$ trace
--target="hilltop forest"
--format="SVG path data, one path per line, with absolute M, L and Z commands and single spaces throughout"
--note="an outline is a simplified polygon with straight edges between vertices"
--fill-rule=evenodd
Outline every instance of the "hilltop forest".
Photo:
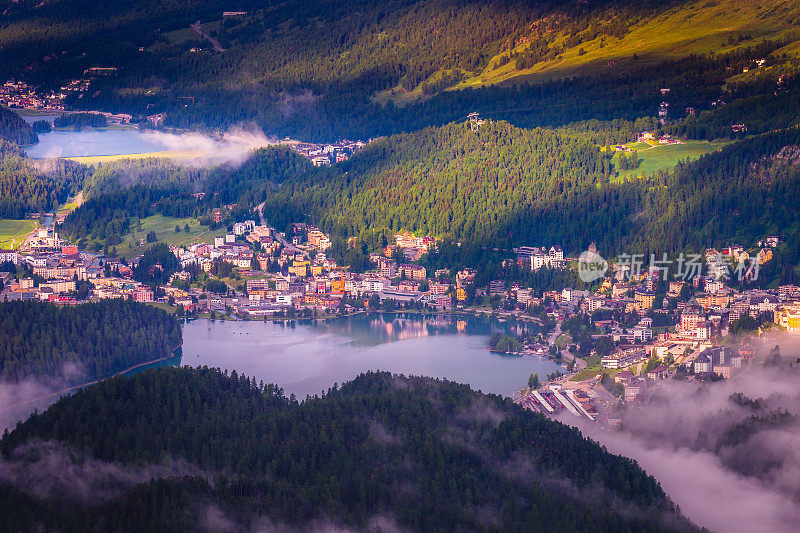
M 80 491 L 72 491 L 70 475 L 37 486 L 35 476 L 0 483 L 0 528 L 82 530 L 90 523 L 112 530 L 179 530 L 218 529 L 222 523 L 234 528 L 308 527 L 314 524 L 363 529 L 521 531 L 535 529 L 617 531 L 691 531 L 695 528 L 677 512 L 657 482 L 628 459 L 610 454 L 576 430 L 523 409 L 497 396 L 486 396 L 451 382 L 371 372 L 301 403 L 284 396 L 279 388 L 232 373 L 189 367 L 152 369 L 131 377 L 112 378 L 62 399 L 42 414 L 35 414 L 0 440 L 1 456 L 12 469 L 25 462 L 33 473 L 46 457 L 63 457 L 67 464 L 84 464 Z
M 43 212 L 51 210 L 58 205 L 65 203 L 69 196 L 77 193 L 82 187 L 88 171 L 83 165 L 62 159 L 49 161 L 45 167 L 26 157 L 16 144 L 0 138 L 0 218 L 21 219 L 29 212 Z
M 800 249 L 793 235 L 800 222 L 793 199 L 800 199 L 800 131 L 795 129 L 745 140 L 691 162 L 682 162 L 672 171 L 663 170 L 623 181 L 614 180 L 611 159 L 580 134 L 569 130 L 521 130 L 502 122 L 491 122 L 474 132 L 463 122 L 387 138 L 372 145 L 345 163 L 329 169 L 310 171 L 287 180 L 277 189 L 266 189 L 265 215 L 279 227 L 302 218 L 321 225 L 345 254 L 347 238 L 354 237 L 366 252 L 388 243 L 396 231 L 409 230 L 479 246 L 508 248 L 521 244 L 540 245 L 558 243 L 573 254 L 595 241 L 603 254 L 697 251 L 729 242 L 751 243 L 767 234 L 779 234 L 790 241 L 783 258 L 795 266 L 800 258 Z
M 49 378 L 63 375 L 69 382 L 78 383 L 106 377 L 135 365 L 166 357 L 181 344 L 181 330 L 176 318 L 161 310 L 141 304 L 114 299 L 74 306 L 60 307 L 53 304 L 35 301 L 19 301 L 0 303 L 0 380 L 16 381 L 26 378 Z
M 38 138 L 36 134 L 33 130 L 22 117 L 10 110 L 0 107 L 0 140 L 5 140 L 20 145 L 29 145 L 38 142 Z

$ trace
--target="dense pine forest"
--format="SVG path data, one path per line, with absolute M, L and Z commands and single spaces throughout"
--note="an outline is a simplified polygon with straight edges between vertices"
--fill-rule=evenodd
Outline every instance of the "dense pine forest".
M 104 492 L 71 493 L 66 477 L 35 499 L 31 478 L 0 486 L 0 525 L 3 529 L 58 528 L 63 531 L 85 530 L 87 522 L 114 530 L 191 530 L 226 523 L 242 528 L 277 526 L 303 527 L 317 523 L 363 529 L 397 527 L 414 531 L 452 530 L 527 531 L 532 529 L 616 531 L 686 531 L 694 528 L 676 511 L 656 481 L 628 459 L 612 455 L 574 429 L 525 410 L 500 397 L 481 395 L 464 386 L 444 381 L 370 373 L 301 403 L 284 396 L 278 387 L 213 369 L 164 368 L 106 381 L 62 399 L 44 413 L 34 415 L 0 440 L 0 449 L 7 464 L 37 464 L 45 450 L 70 449 L 68 456 L 101 472 L 109 462 L 118 474 L 105 478 Z M 175 460 L 174 475 L 143 482 L 135 473 Z M 101 489 L 90 471 L 81 484 Z
M 521 130 L 501 122 L 491 122 L 473 133 L 464 122 L 392 137 L 375 143 L 345 163 L 330 169 L 312 171 L 286 181 L 272 194 L 267 190 L 265 215 L 280 228 L 293 220 L 305 218 L 322 225 L 341 246 L 351 236 L 371 250 L 388 242 L 394 232 L 404 229 L 484 246 L 501 247 L 558 243 L 574 254 L 595 241 L 605 254 L 693 251 L 734 241 L 750 245 L 766 234 L 781 234 L 786 240 L 800 223 L 792 200 L 800 194 L 800 169 L 796 146 L 800 143 L 800 131 L 795 129 L 745 140 L 694 161 L 680 164 L 671 172 L 666 170 L 621 182 L 612 180 L 614 169 L 609 159 L 584 137 L 567 130 Z M 794 248 L 788 258 L 795 262 L 800 258 Z
M 38 142 L 38 137 L 31 127 L 17 114 L 0 106 L 0 141 L 5 140 L 20 145 L 29 145 Z
M 79 383 L 108 376 L 132 366 L 165 357 L 181 344 L 181 331 L 177 319 L 161 310 L 129 301 L 105 300 L 100 302 L 64 307 L 36 301 L 0 303 L 0 380 L 17 380 L 25 378 L 51 378 L 62 376 L 70 382 Z
M 396 136 L 377 142 L 342 166 L 283 183 L 276 193 L 268 197 L 265 211 L 282 227 L 307 213 L 340 240 L 353 235 L 374 246 L 374 238 L 384 241 L 397 231 L 404 229 L 443 236 L 447 235 L 487 243 L 507 233 L 525 211 L 549 205 L 562 195 L 579 197 L 596 190 L 596 183 L 609 180 L 611 164 L 592 143 L 580 136 L 542 129 L 520 130 L 500 121 L 481 126 L 480 132 L 473 132 L 462 122 L 439 128 L 428 128 L 412 134 Z M 518 235 L 530 234 L 529 228 L 517 228 Z
M 83 165 L 65 160 L 53 160 L 44 165 L 26 157 L 16 144 L 0 139 L 0 218 L 21 219 L 29 212 L 41 212 L 48 211 L 60 204 L 66 203 L 67 198 L 81 190 L 88 171 Z

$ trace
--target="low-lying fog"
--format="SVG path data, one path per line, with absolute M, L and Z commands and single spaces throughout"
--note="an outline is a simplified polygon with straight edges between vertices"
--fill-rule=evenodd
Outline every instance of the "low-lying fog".
M 237 127 L 225 132 L 214 136 L 196 132 L 182 133 L 167 133 L 155 131 L 129 129 L 119 130 L 97 130 L 89 128 L 78 131 L 68 131 L 60 130 L 39 135 L 39 143 L 24 149 L 31 158 L 43 159 L 61 157 L 103 156 L 163 152 L 169 152 L 160 156 L 169 157 L 195 165 L 210 165 L 244 160 L 250 151 L 274 144 L 276 140 L 268 138 L 261 130 Z
M 630 457 L 657 479 L 665 490 L 686 515 L 696 523 L 716 531 L 770 532 L 795 532 L 800 524 L 800 361 L 800 343 L 784 338 L 780 341 L 781 360 L 765 366 L 762 360 L 729 381 L 704 385 L 675 381 L 664 382 L 647 405 L 628 408 L 623 412 L 621 428 L 606 428 L 565 415 L 562 421 L 580 428 L 583 433 L 605 445 L 612 452 Z M 774 340 L 763 345 L 765 353 L 776 345 Z

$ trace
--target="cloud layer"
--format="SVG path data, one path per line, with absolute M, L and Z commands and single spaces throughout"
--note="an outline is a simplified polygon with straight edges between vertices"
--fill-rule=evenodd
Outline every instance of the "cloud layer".
M 211 166 L 226 163 L 239 164 L 244 161 L 253 150 L 276 144 L 277 140 L 268 138 L 261 130 L 253 128 L 248 130 L 242 127 L 234 127 L 227 132 L 216 136 L 212 136 L 196 132 L 179 134 L 150 131 L 140 134 L 148 142 L 162 146 L 164 150 L 172 151 L 179 155 L 176 160 L 196 166 Z M 191 153 L 191 158 L 182 155 Z
M 645 470 L 656 478 L 685 515 L 700 525 L 716 531 L 796 531 L 800 520 L 800 373 L 796 342 L 782 342 L 782 362 L 771 366 L 762 366 L 760 362 L 729 381 L 705 385 L 673 381 L 662 384 L 647 406 L 625 410 L 621 429 L 611 429 L 565 417 L 562 421 L 579 427 L 583 433 L 605 445 L 611 452 L 635 459 Z

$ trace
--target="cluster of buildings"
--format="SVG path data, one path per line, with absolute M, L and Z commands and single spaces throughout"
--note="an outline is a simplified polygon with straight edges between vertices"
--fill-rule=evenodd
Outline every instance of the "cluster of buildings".
M 35 89 L 26 83 L 21 81 L 9 80 L 0 87 L 0 104 L 10 108 L 33 109 L 47 109 L 60 110 L 64 108 L 62 102 L 66 95 L 62 93 L 55 93 L 45 96 L 39 95 Z
M 394 234 L 395 243 L 386 246 L 382 251 L 382 255 L 387 258 L 392 258 L 400 254 L 405 261 L 417 261 L 432 248 L 436 246 L 436 239 L 431 236 L 418 237 L 408 232 Z M 370 255 L 373 263 L 378 262 L 378 258 L 381 254 L 375 253 Z
M 71 80 L 57 91 L 52 91 L 46 94 L 42 94 L 34 87 L 22 81 L 8 80 L 0 89 L 0 104 L 10 108 L 29 109 L 38 109 L 60 111 L 65 109 L 64 101 L 71 92 L 83 95 L 88 89 L 93 77 L 84 78 Z
M 33 87 L 24 82 L 11 80 L 6 82 L 0 89 L 0 105 L 12 108 L 34 110 L 57 111 L 65 111 L 64 101 L 71 94 L 76 93 L 81 97 L 87 91 L 94 76 L 99 73 L 94 69 L 88 69 L 86 73 L 89 77 L 71 80 L 57 91 L 52 91 L 46 94 L 41 94 Z M 109 122 L 117 124 L 127 124 L 131 122 L 133 116 L 123 113 L 117 114 L 99 111 L 89 111 L 92 113 L 104 115 Z
M 230 311 L 246 317 L 285 316 L 290 310 L 338 311 L 344 305 L 349 310 L 390 300 L 396 305 L 445 309 L 451 307 L 456 297 L 465 298 L 464 288 L 475 280 L 476 271 L 468 269 L 456 273 L 454 287 L 449 280 L 450 272 L 445 270 L 434 273 L 438 278 L 429 279 L 425 267 L 409 262 L 399 262 L 377 253 L 373 270 L 362 274 L 353 273 L 327 257 L 325 252 L 331 245 L 329 237 L 316 227 L 301 223 L 293 225 L 291 241 L 282 233 L 251 220 L 232 224 L 227 235 L 215 237 L 213 243 L 198 242 L 187 246 L 169 246 L 179 263 L 179 269 L 165 286 L 154 287 L 134 280 L 133 274 L 143 256 L 133 258 L 129 263 L 97 253 L 82 251 L 60 239 L 54 229 L 42 229 L 26 243 L 25 251 L 0 250 L 0 263 L 7 261 L 27 268 L 32 275 L 16 279 L 14 274 L 6 272 L 0 276 L 4 286 L 1 298 L 11 300 L 36 298 L 64 304 L 78 303 L 77 288 L 84 281 L 90 282 L 80 299 L 129 298 L 139 302 L 160 302 L 178 305 L 191 312 Z M 230 276 L 234 270 L 244 282 L 240 287 L 230 287 L 222 294 L 207 291 L 199 284 L 192 285 L 192 276 L 204 271 L 212 277 L 224 263 Z M 436 241 L 407 234 L 398 234 L 395 245 L 403 258 L 407 247 L 415 258 L 420 250 L 427 250 Z
M 525 246 L 514 248 L 512 251 L 516 254 L 518 265 L 536 271 L 542 268 L 547 268 L 564 269 L 566 266 L 566 262 L 562 248 L 558 245 L 554 245 L 549 248 L 545 247 L 533 247 Z
M 769 236 L 758 241 L 755 248 L 748 250 L 736 244 L 719 250 L 709 249 L 697 256 L 700 269 L 684 268 L 685 276 L 668 279 L 665 271 L 678 265 L 651 267 L 643 272 L 624 263 L 612 265 L 600 287 L 592 291 L 570 289 L 544 291 L 541 295 L 531 296 L 526 289 L 497 280 L 489 283 L 488 291 L 516 304 L 516 313 L 537 306 L 536 313 L 544 312 L 558 324 L 580 314 L 591 324 L 594 339 L 607 338 L 603 343 L 593 344 L 592 355 L 602 346 L 603 355 L 597 359 L 598 371 L 582 381 L 557 380 L 559 386 L 584 390 L 610 413 L 618 401 L 633 402 L 646 401 L 661 381 L 679 373 L 686 379 L 703 381 L 729 378 L 751 363 L 757 351 L 747 343 L 740 344 L 729 337 L 732 328 L 762 329 L 774 323 L 792 335 L 800 335 L 800 286 L 788 285 L 767 289 L 736 289 L 728 281 L 732 279 L 756 280 L 759 266 L 772 260 L 773 249 L 780 243 L 776 236 Z M 520 402 L 542 412 L 549 412 L 545 405 L 568 407 L 562 402 L 552 402 L 546 390 L 540 389 L 543 399 L 525 396 Z M 537 264 L 547 266 L 541 258 L 547 250 L 515 249 L 519 263 L 535 268 L 533 257 L 539 256 Z M 598 385 L 603 374 L 612 377 L 613 396 Z
M 467 270 L 457 273 L 455 290 L 448 280 L 440 281 L 436 278 L 449 277 L 449 271 L 438 272 L 432 280 L 423 266 L 409 262 L 398 262 L 384 254 L 372 254 L 374 269 L 362 274 L 352 272 L 326 257 L 325 251 L 330 245 L 330 239 L 318 228 L 302 223 L 292 225 L 293 234 L 291 242 L 270 228 L 261 230 L 257 225 L 246 236 L 251 242 L 255 234 L 263 246 L 278 243 L 279 247 L 269 251 L 270 273 L 261 263 L 262 273 L 251 272 L 246 284 L 246 301 L 237 302 L 236 309 L 241 315 L 253 317 L 282 315 L 290 308 L 305 308 L 325 312 L 344 308 L 350 312 L 357 306 L 368 306 L 388 300 L 401 307 L 413 306 L 446 309 L 451 307 L 455 297 L 465 298 L 464 286 L 474 281 L 475 272 Z M 416 238 L 407 234 L 398 234 L 395 245 L 404 258 L 406 247 L 416 251 L 431 246 L 433 242 L 426 238 Z M 265 258 L 265 252 L 256 256 L 260 264 Z M 265 234 L 272 230 L 275 240 L 271 241 Z
M 645 131 L 638 135 L 637 142 L 644 142 L 649 144 L 656 141 L 660 145 L 667 145 L 684 144 L 682 140 L 674 138 L 667 133 L 657 137 L 653 132 Z M 623 146 L 624 151 L 629 151 L 627 148 Z
M 341 140 L 331 144 L 319 145 L 320 144 L 298 142 L 287 139 L 287 144 L 292 147 L 295 151 L 310 161 L 315 166 L 322 166 L 345 161 L 357 151 L 366 146 L 366 143 L 359 141 Z

